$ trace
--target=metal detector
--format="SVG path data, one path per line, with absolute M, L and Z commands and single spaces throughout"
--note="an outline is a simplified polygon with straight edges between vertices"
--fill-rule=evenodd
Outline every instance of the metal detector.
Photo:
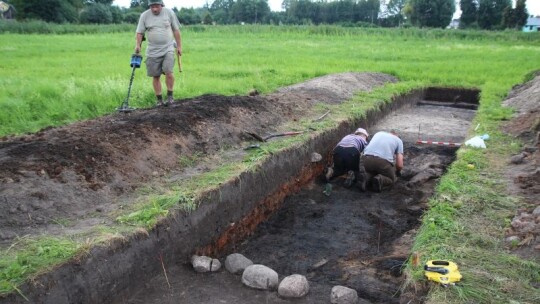
M 127 113 L 131 112 L 132 111 L 136 109 L 134 108 L 129 106 L 129 99 L 132 85 L 134 77 L 135 71 L 138 68 L 140 68 L 142 61 L 142 57 L 140 54 L 136 53 L 131 56 L 131 60 L 130 65 L 132 67 L 132 71 L 128 89 L 127 97 L 126 98 L 121 105 L 117 110 L 118 112 Z

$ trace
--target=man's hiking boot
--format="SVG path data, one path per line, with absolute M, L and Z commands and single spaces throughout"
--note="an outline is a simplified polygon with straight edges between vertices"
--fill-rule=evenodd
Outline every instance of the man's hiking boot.
M 373 184 L 373 190 L 376 192 L 381 192 L 382 190 L 382 184 L 381 177 L 382 176 L 378 175 L 373 178 L 372 186 Z
M 355 175 L 354 172 L 355 171 L 349 170 L 347 174 L 346 181 L 345 179 L 344 186 L 347 188 L 351 187 L 355 179 Z
M 164 105 L 163 101 L 161 100 L 157 100 L 156 103 L 156 107 L 160 107 Z
M 334 171 L 332 167 L 328 167 L 326 170 L 325 176 L 326 180 L 326 182 L 329 182 L 333 176 Z
M 168 96 L 164 104 L 166 106 L 167 106 L 171 105 L 174 101 L 174 100 L 173 96 Z

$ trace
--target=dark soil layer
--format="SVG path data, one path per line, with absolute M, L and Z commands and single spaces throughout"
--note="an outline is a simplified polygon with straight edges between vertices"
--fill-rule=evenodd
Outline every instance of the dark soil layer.
M 419 224 L 419 216 L 426 207 L 427 200 L 432 194 L 434 186 L 446 167 L 454 158 L 454 150 L 440 147 L 421 147 L 408 145 L 405 155 L 408 169 L 404 171 L 404 176 L 391 191 L 382 193 L 362 192 L 355 187 L 347 189 L 342 186 L 343 179 L 337 178 L 332 182 L 334 190 L 329 197 L 323 195 L 324 183 L 315 181 L 310 182 L 298 193 L 286 199 L 281 209 L 268 220 L 257 227 L 254 235 L 229 252 L 240 252 L 258 264 L 263 264 L 277 271 L 281 278 L 296 273 L 305 275 L 310 283 L 310 291 L 305 299 L 292 301 L 279 298 L 275 292 L 253 290 L 241 285 L 240 276 L 233 275 L 223 269 L 217 273 L 207 274 L 197 274 L 186 264 L 171 265 L 167 270 L 169 286 L 163 273 L 149 280 L 146 288 L 127 299 L 122 303 L 323 303 L 329 303 L 331 288 L 337 284 L 356 289 L 363 303 L 398 303 L 410 300 L 418 301 L 418 294 L 415 299 L 400 295 L 400 286 L 404 279 L 401 275 L 401 265 L 409 256 L 414 230 Z

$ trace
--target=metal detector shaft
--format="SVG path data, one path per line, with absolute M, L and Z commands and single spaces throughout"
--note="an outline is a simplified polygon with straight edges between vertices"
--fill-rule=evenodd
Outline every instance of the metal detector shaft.
M 124 112 L 124 113 L 133 111 L 135 109 L 129 106 L 129 102 L 130 94 L 134 77 L 135 71 L 135 70 L 141 66 L 142 60 L 142 56 L 137 53 L 131 56 L 131 60 L 130 65 L 132 67 L 132 71 L 129 84 L 127 96 L 120 108 L 116 109 L 120 112 Z
M 132 84 L 134 79 L 135 71 L 137 67 L 135 66 L 133 66 L 129 84 L 127 96 L 118 111 L 123 112 L 128 112 L 133 110 L 133 109 L 129 107 L 129 101 Z

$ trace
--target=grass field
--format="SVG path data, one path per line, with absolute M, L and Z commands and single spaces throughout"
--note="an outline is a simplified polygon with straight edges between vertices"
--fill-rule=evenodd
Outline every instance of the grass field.
M 207 93 L 244 94 L 254 88 L 264 93 L 280 87 L 325 74 L 348 71 L 375 71 L 395 75 L 401 80 L 400 84 L 358 96 L 357 101 L 366 102 L 391 98 L 393 94 L 428 85 L 481 88 L 481 106 L 475 121 L 481 125 L 478 132 L 491 134 L 490 149 L 483 151 L 461 149 L 458 158 L 441 181 L 416 240 L 414 250 L 421 253 L 423 257 L 442 258 L 459 261 L 465 280 L 459 288 L 431 288 L 430 303 L 539 303 L 540 292 L 531 285 L 540 283 L 540 264 L 522 260 L 506 252 L 503 242 L 503 230 L 519 205 L 519 200 L 506 195 L 499 179 L 504 162 L 520 145 L 500 132 L 499 127 L 501 121 L 510 117 L 510 111 L 499 104 L 513 86 L 527 80 L 531 73 L 539 69 L 540 35 L 511 32 L 494 33 L 407 29 L 346 29 L 335 27 L 247 27 L 233 26 L 228 27 L 188 27 L 183 30 L 183 74 L 176 73 L 175 98 L 180 99 Z M 126 97 L 131 70 L 129 63 L 134 44 L 134 33 L 67 35 L 1 35 L 0 49 L 3 55 L 0 64 L 0 136 L 35 131 L 41 128 L 99 116 L 114 111 Z M 130 103 L 136 107 L 150 107 L 154 99 L 150 81 L 144 68 L 136 71 Z M 13 284 L 20 281 L 9 276 L 14 267 L 12 260 L 0 259 L 0 288 L 4 282 L 4 291 L 15 288 Z M 409 265 L 407 271 L 412 285 L 423 281 L 421 268 Z M 477 169 L 472 171 L 466 166 L 472 163 Z M 25 272 L 24 278 L 38 270 Z M 49 264 L 59 261 L 56 255 Z
M 244 94 L 253 87 L 262 92 L 268 92 L 278 87 L 325 74 L 346 71 L 380 71 L 398 76 L 402 81 L 453 86 L 493 87 L 497 96 L 503 96 L 512 85 L 521 82 L 525 74 L 539 67 L 536 58 L 540 45 L 540 37 L 517 33 L 460 35 L 442 31 L 345 29 L 330 27 L 315 28 L 277 27 L 222 27 L 214 28 L 194 27 L 183 30 L 184 50 L 182 74 L 176 72 L 175 98 L 187 98 L 205 93 Z M 61 35 L 2 35 L 0 46 L 2 57 L 0 73 L 0 136 L 35 131 L 47 126 L 64 124 L 77 120 L 99 116 L 112 111 L 126 98 L 131 70 L 129 64 L 134 45 L 134 34 L 128 32 L 115 34 Z M 135 107 L 149 107 L 154 100 L 150 79 L 143 68 L 136 70 L 130 102 Z

